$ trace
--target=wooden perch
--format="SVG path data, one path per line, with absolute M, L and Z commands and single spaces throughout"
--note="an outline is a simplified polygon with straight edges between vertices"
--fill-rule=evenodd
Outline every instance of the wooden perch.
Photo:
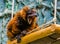
M 42 29 L 40 30 L 35 32 L 25 36 L 25 37 L 22 38 L 21 44 L 25 44 L 39 39 L 47 36 L 53 34 L 55 30 L 54 27 L 51 26 L 44 29 Z
M 55 27 L 56 33 L 60 34 L 60 25 L 58 24 L 56 24 Z
M 34 41 L 45 37 L 55 33 L 55 32 L 60 34 L 60 25 L 56 24 L 54 24 L 44 29 L 39 30 L 35 32 L 29 34 L 23 37 L 22 38 L 20 43 L 18 44 L 28 44 L 26 43 L 33 42 Z M 7 44 L 15 44 L 13 43 L 17 44 L 17 40 L 13 40 L 15 41 L 8 41 Z

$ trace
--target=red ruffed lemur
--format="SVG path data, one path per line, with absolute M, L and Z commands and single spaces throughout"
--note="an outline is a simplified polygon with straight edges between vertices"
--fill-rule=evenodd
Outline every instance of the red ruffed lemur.
M 14 17 L 12 17 L 14 18 L 10 20 L 7 25 L 7 35 L 10 40 L 13 40 L 15 38 L 19 39 L 20 38 L 21 40 L 21 37 L 26 35 L 26 33 L 34 29 L 38 26 L 36 22 L 37 18 L 37 14 L 35 9 L 31 9 L 27 6 L 24 6 L 26 7 L 22 7 L 24 8 L 22 9 L 16 13 Z

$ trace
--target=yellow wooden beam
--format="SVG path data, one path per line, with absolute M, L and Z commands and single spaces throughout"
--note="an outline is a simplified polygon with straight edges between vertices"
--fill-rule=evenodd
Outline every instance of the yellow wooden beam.
M 56 33 L 60 34 L 60 25 L 58 24 L 56 24 L 55 27 Z
M 40 29 L 42 30 L 37 31 L 25 36 L 26 37 L 23 37 L 20 44 L 24 44 L 37 40 L 50 35 L 54 33 L 55 29 L 55 27 L 53 26 L 51 26 L 44 29 Z

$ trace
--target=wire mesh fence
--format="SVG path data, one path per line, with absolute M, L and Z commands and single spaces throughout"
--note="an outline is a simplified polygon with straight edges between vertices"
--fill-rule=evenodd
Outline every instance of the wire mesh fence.
M 57 24 L 55 23 L 60 24 L 60 0 L 0 0 L 0 44 L 6 44 L 6 42 L 8 39 L 6 35 L 6 30 L 7 32 L 6 27 L 6 25 L 8 21 L 12 18 L 13 18 L 13 14 L 20 10 L 25 6 L 29 6 L 31 8 L 35 8 L 36 9 L 38 14 L 38 18 L 37 22 L 40 27 L 46 26 L 52 24 L 53 23 Z

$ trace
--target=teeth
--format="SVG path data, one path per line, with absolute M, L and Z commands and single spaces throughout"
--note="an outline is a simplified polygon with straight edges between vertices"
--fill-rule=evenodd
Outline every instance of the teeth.
M 32 20 L 28 19 L 28 23 L 31 24 Z

